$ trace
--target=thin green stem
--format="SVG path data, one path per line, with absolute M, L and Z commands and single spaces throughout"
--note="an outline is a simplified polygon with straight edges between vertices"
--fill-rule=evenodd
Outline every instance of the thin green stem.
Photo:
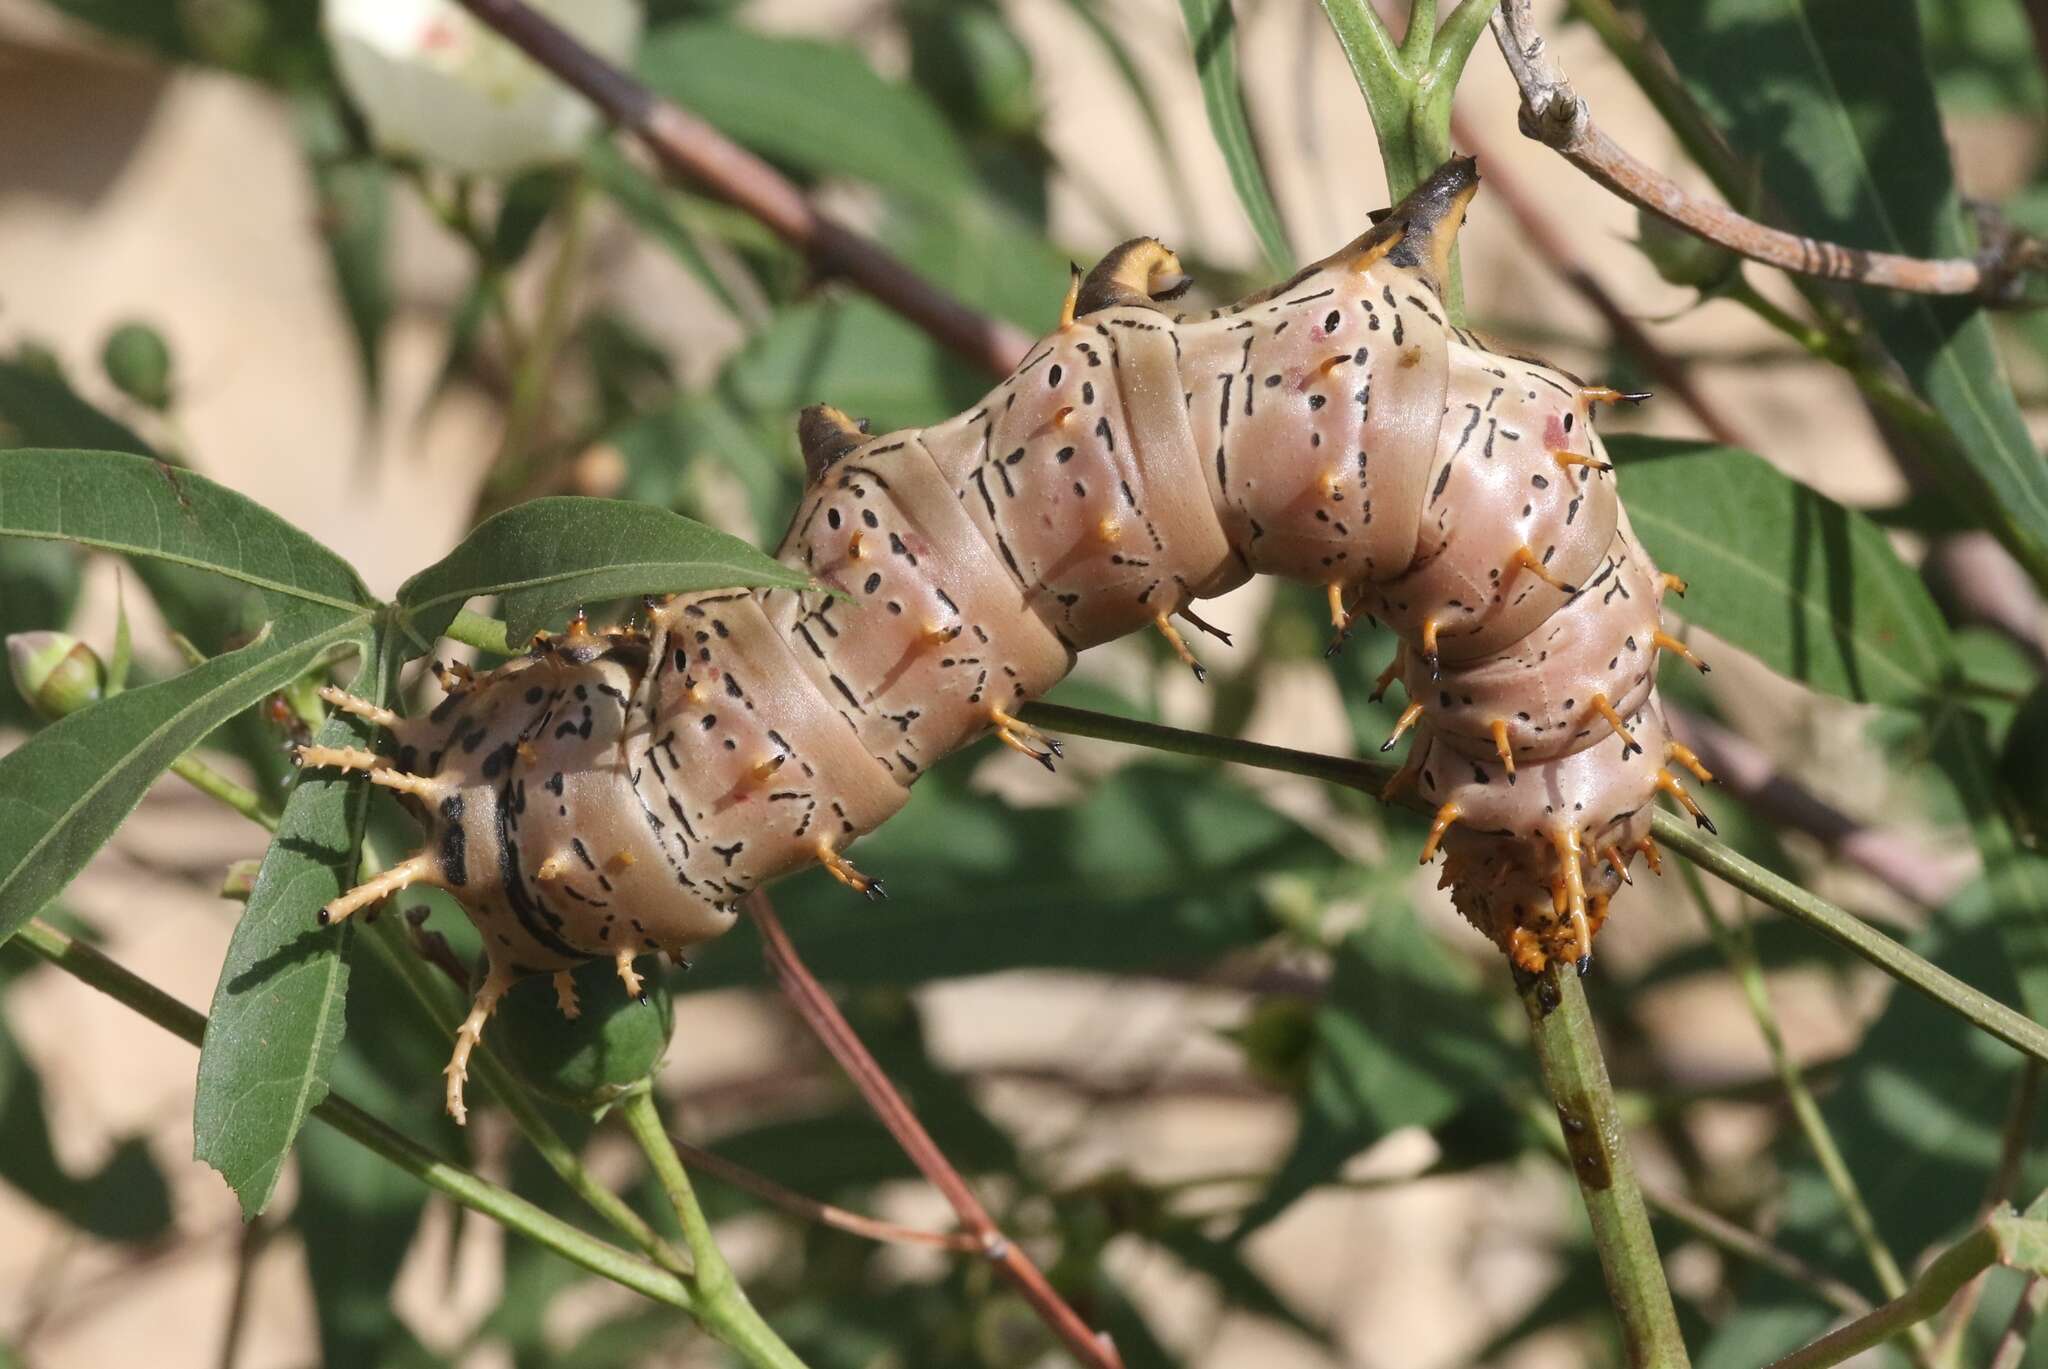
M 596 1178 L 548 1120 L 534 1098 L 485 1045 L 480 1045 L 471 1056 L 470 1067 L 478 1082 L 500 1102 L 533 1149 L 587 1205 L 664 1268 L 681 1277 L 693 1276 L 693 1265 L 624 1201 Z M 406 984 L 417 1004 L 440 1034 L 452 1038 L 465 1010 L 434 970 L 404 942 L 398 919 L 384 918 L 372 923 L 365 939 L 384 964 Z
M 1991 1230 L 1982 1226 L 1938 1256 L 1904 1294 L 1770 1365 L 1767 1369 L 1820 1369 L 1841 1363 L 1920 1324 L 1940 1311 L 1965 1284 L 1996 1262 L 1999 1256 L 1998 1240 Z
M 1906 1279 L 1878 1231 L 1874 1219 L 1818 1105 L 1785 1044 L 1747 922 L 1728 923 L 1714 907 L 1696 869 L 1687 864 L 1681 875 L 1715 942 L 1740 985 L 1795 1118 L 1840 1205 L 1885 1297 L 1898 1298 L 1907 1289 Z M 1917 1364 L 1928 1365 L 1934 1339 L 1923 1326 L 1914 1332 L 1913 1356 Z
M 1654 837 L 1716 877 L 1801 922 L 2026 1055 L 2048 1063 L 2048 1029 L 1947 973 L 1841 908 L 1770 871 L 1713 838 L 1695 830 L 1688 820 L 1660 810 L 1651 819 Z
M 194 787 L 273 833 L 278 830 L 279 818 L 256 793 L 213 768 L 193 754 L 189 753 L 172 762 L 168 769 Z
M 455 1201 L 552 1250 L 589 1271 L 659 1302 L 695 1313 L 696 1300 L 683 1280 L 580 1230 L 465 1168 L 446 1161 L 347 1101 L 331 1095 L 312 1110 L 312 1115 Z M 109 996 L 196 1047 L 203 1039 L 207 1018 L 84 943 L 55 930 L 40 919 L 31 919 L 12 938 L 45 961 Z
M 518 649 L 509 644 L 506 623 L 462 608 L 442 634 L 452 640 L 503 656 L 515 655 Z
M 1403 64 L 1410 72 L 1419 71 L 1427 62 L 1434 45 L 1437 20 L 1435 0 L 1411 0 L 1408 25 L 1401 42 L 1400 52 Z
M 1690 1364 L 1634 1170 L 1598 1039 L 1577 974 L 1554 963 L 1542 975 L 1532 977 L 1521 992 L 1541 1073 L 1562 1130 L 1630 1365 L 1679 1369 Z
M 1687 820 L 1660 810 L 1653 817 L 1652 830 L 1657 839 L 1717 878 L 1806 925 L 2024 1054 L 2048 1064 L 2048 1029 L 1954 977 L 1841 908 L 1787 880 L 1692 827 Z M 1024 719 L 1049 730 L 1299 775 L 1378 795 L 1392 774 L 1391 768 L 1363 761 L 1213 735 L 1059 705 L 1033 702 L 1020 712 Z M 473 620 L 462 640 L 479 643 L 493 635 L 502 642 L 503 625 L 480 615 L 465 615 Z
M 672 1205 L 697 1270 L 695 1289 L 699 1300 L 698 1315 L 705 1327 L 763 1369 L 803 1369 L 802 1362 L 763 1320 L 732 1273 L 719 1248 L 676 1149 L 667 1132 L 651 1090 L 643 1090 L 628 1097 L 618 1108 L 626 1125 L 646 1155 Z

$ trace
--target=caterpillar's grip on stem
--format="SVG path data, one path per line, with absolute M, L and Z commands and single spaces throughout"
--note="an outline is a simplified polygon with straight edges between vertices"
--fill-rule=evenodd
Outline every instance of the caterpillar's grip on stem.
M 1160 631 L 1192 661 L 1170 618 L 1263 572 L 1325 589 L 1340 633 L 1350 615 L 1371 613 L 1405 640 L 1387 677 L 1406 684 L 1412 748 L 1397 781 L 1438 813 L 1431 839 L 1459 908 L 1524 970 L 1587 962 L 1592 938 L 1647 836 L 1649 806 L 1660 789 L 1692 806 L 1663 763 L 1689 757 L 1669 739 L 1654 690 L 1663 594 L 1670 585 L 1632 539 L 1591 415 L 1617 393 L 1493 351 L 1445 318 L 1439 285 L 1478 175 L 1470 159 L 1453 159 L 1359 239 L 1273 288 L 1210 314 L 1176 314 L 1162 305 L 1187 285 L 1177 258 L 1150 238 L 1122 244 L 1070 288 L 1059 327 L 979 404 L 936 426 L 875 436 L 852 417 L 821 404 L 801 416 L 807 490 L 777 556 L 832 591 L 705 592 L 651 606 L 646 628 L 593 633 L 582 619 L 489 676 L 444 675 L 450 693 L 426 718 L 404 719 L 331 695 L 392 734 L 386 754 L 308 751 L 303 761 L 362 770 L 399 794 L 432 834 L 424 851 L 329 906 L 337 918 L 414 881 L 435 884 L 459 899 L 483 933 L 492 969 L 450 1076 L 450 1111 L 461 1116 L 461 1061 L 504 983 L 604 956 L 630 981 L 637 954 L 684 951 L 730 926 L 738 899 L 765 880 L 817 862 L 870 895 L 880 886 L 845 860 L 846 846 L 894 814 L 924 769 L 985 733 L 1051 766 L 1059 748 L 1014 715 L 1065 675 L 1079 650 L 1136 631 Z

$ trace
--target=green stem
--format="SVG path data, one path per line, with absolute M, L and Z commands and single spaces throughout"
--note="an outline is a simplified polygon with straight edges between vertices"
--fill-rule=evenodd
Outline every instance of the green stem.
M 1651 820 L 1653 836 L 1709 873 L 1816 930 L 1903 983 L 1924 994 L 1991 1035 L 2029 1056 L 2048 1063 L 2048 1029 L 1947 973 L 1839 907 L 1768 870 L 1715 839 L 1696 831 L 1688 820 L 1659 809 Z
M 341 1098 L 331 1095 L 312 1110 L 313 1116 L 455 1201 L 552 1250 L 589 1271 L 659 1302 L 695 1313 L 696 1300 L 683 1280 L 569 1225 L 517 1195 L 443 1159 Z M 104 993 L 196 1047 L 203 1039 L 207 1018 L 116 963 L 92 947 L 58 931 L 39 919 L 31 919 L 12 938 L 45 961 Z
M 1839 1203 L 1885 1297 L 1898 1298 L 1908 1286 L 1896 1261 L 1879 1233 L 1874 1219 L 1818 1105 L 1784 1042 L 1747 923 L 1728 924 L 1714 907 L 1696 869 L 1687 864 L 1682 873 L 1689 890 L 1716 943 L 1741 986 L 1795 1118 Z M 1912 1350 L 1917 1363 L 1927 1364 L 1934 1340 L 1925 1328 L 1916 1328 Z
M 697 1315 L 706 1328 L 763 1369 L 804 1369 L 802 1362 L 759 1315 L 723 1258 L 673 1142 L 668 1135 L 651 1090 L 643 1090 L 628 1097 L 619 1107 L 623 1120 L 648 1159 L 671 1203 L 696 1266 Z
M 1563 1132 L 1630 1365 L 1672 1369 L 1690 1364 L 1635 1174 L 1598 1039 L 1577 973 L 1553 963 L 1542 975 L 1533 977 L 1521 992 L 1540 1069 Z
M 681 1278 L 693 1276 L 691 1262 L 658 1234 L 633 1208 L 599 1181 L 545 1117 L 536 1101 L 486 1046 L 480 1045 L 471 1057 L 470 1068 L 480 1084 L 498 1100 L 535 1151 L 587 1205 L 664 1268 Z M 443 1035 L 451 1039 L 465 1011 L 431 967 L 404 942 L 397 919 L 383 918 L 370 925 L 366 940 L 387 967 L 404 982 L 431 1023 Z
M 256 793 L 216 770 L 193 754 L 189 753 L 172 762 L 168 769 L 188 783 L 273 833 L 278 830 L 279 818 Z
M 1820 1369 L 1839 1364 L 1920 1324 L 1940 1311 L 1965 1284 L 1996 1262 L 1999 1255 L 1997 1238 L 1989 1228 L 1979 1228 L 1937 1257 L 1903 1295 L 1772 1364 L 1767 1369 Z
M 2048 1029 L 1942 970 L 1843 909 L 1768 870 L 1670 813 L 1658 810 L 1652 819 L 1653 836 L 1715 877 L 1804 924 L 2027 1056 L 2048 1063 Z M 1266 745 L 1059 705 L 1033 702 L 1020 711 L 1024 719 L 1051 730 L 1300 775 L 1377 795 L 1392 774 L 1391 768 L 1353 759 Z M 493 633 L 502 642 L 503 624 L 477 615 L 469 634 L 456 639 L 480 644 Z

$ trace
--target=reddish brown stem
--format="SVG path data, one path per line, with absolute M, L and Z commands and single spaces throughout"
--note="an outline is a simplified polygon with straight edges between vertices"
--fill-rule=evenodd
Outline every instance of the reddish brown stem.
M 908 1227 L 873 1218 L 808 1197 L 713 1152 L 692 1145 L 672 1135 L 670 1139 L 689 1168 L 708 1174 L 798 1217 L 882 1243 L 928 1246 L 972 1255 L 982 1249 L 981 1243 L 965 1231 L 940 1232 Z
M 1122 1362 L 1108 1336 L 1096 1334 L 1060 1296 L 1021 1248 L 1003 1235 L 958 1171 L 951 1165 L 831 999 L 800 958 L 765 894 L 757 890 L 745 902 L 761 937 L 766 960 L 787 998 L 857 1087 L 868 1104 L 917 1167 L 949 1201 L 966 1233 L 1082 1363 L 1101 1369 L 1121 1369 Z
M 1549 55 L 1528 0 L 1504 0 L 1491 21 L 1494 35 L 1521 94 L 1520 126 L 1526 135 L 1551 147 L 1595 181 L 1627 200 L 1706 240 L 1720 244 L 1746 258 L 1800 274 L 1916 293 L 1976 296 L 1992 304 L 2021 304 L 2024 275 L 2043 266 L 2041 244 L 2014 234 L 1992 244 L 1980 258 L 1925 259 L 1845 246 L 1769 227 L 1714 201 L 1693 195 L 1636 158 L 1594 123 L 1587 105 Z
M 802 190 L 760 158 L 725 137 L 705 121 L 678 108 L 587 49 L 557 25 L 518 0 L 460 0 L 471 12 L 593 103 L 612 121 L 636 135 L 663 166 L 750 214 L 805 256 L 823 273 L 844 277 L 904 316 L 968 362 L 1004 375 L 1022 358 L 1031 340 L 1019 329 L 982 315 L 922 277 L 868 238 L 815 208 Z

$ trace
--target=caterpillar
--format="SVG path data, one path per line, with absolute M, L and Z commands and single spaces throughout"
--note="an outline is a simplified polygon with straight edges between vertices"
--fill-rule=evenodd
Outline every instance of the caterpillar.
M 884 889 L 847 859 L 846 846 L 896 813 L 926 768 L 985 733 L 1049 766 L 1060 745 L 1017 715 L 1094 644 L 1152 629 L 1201 674 L 1173 618 L 1207 629 L 1192 605 L 1266 573 L 1324 588 L 1339 643 L 1356 616 L 1376 616 L 1402 642 L 1378 689 L 1401 680 L 1409 700 L 1388 743 L 1415 734 L 1388 793 L 1411 789 L 1436 812 L 1421 860 L 1441 854 L 1456 906 L 1524 972 L 1588 963 L 1593 938 L 1638 853 L 1655 863 L 1648 816 L 1659 792 L 1707 822 L 1671 765 L 1712 778 L 1667 729 L 1655 688 L 1661 652 L 1706 666 L 1661 629 L 1662 600 L 1683 583 L 1659 572 L 1633 536 L 1592 418 L 1599 404 L 1635 398 L 1490 349 L 1446 317 L 1441 282 L 1478 179 L 1473 160 L 1454 157 L 1361 237 L 1274 287 L 1199 317 L 1167 307 L 1189 284 L 1175 255 L 1151 238 L 1124 243 L 1071 285 L 1058 328 L 978 404 L 936 426 L 881 435 L 821 404 L 799 419 L 808 486 L 777 555 L 823 588 L 692 593 L 650 604 L 644 625 L 594 633 L 583 616 L 491 674 L 443 673 L 447 696 L 424 718 L 407 719 L 329 687 L 330 702 L 389 731 L 390 753 L 305 745 L 300 762 L 360 772 L 397 793 L 431 835 L 424 848 L 324 907 L 329 923 L 417 883 L 447 889 L 484 934 L 489 966 L 447 1066 L 447 1109 L 460 1122 L 467 1062 L 498 999 L 519 977 L 552 972 L 563 1012 L 576 1013 L 570 967 L 608 957 L 633 993 L 638 955 L 685 951 L 730 927 L 740 898 L 766 880 L 815 863 L 870 898 Z

